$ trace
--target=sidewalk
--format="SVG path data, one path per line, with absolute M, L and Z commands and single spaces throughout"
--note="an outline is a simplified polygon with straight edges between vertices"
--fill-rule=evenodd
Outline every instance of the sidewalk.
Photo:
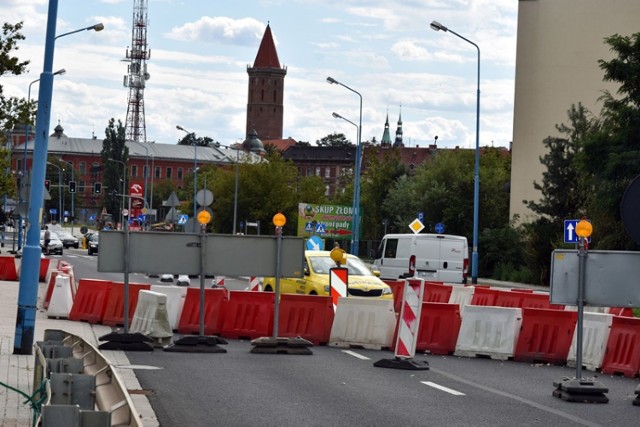
M 28 395 L 32 394 L 35 355 L 35 351 L 30 355 L 13 355 L 13 341 L 15 334 L 19 282 L 0 281 L 0 381 Z M 99 345 L 98 338 L 110 332 L 111 328 L 106 326 L 48 318 L 42 307 L 42 297 L 46 291 L 46 284 L 40 283 L 34 343 L 43 340 L 45 329 L 59 329 L 82 338 L 95 347 Z M 135 392 L 142 390 L 133 370 L 129 368 L 130 364 L 124 351 L 101 351 L 102 355 L 113 365 L 124 382 L 124 386 L 129 390 L 136 409 L 140 416 L 145 426 L 158 426 L 159 424 L 146 396 Z M 25 404 L 24 396 L 10 389 L 0 386 L 0 427 L 30 426 L 32 421 L 32 413 L 29 403 Z

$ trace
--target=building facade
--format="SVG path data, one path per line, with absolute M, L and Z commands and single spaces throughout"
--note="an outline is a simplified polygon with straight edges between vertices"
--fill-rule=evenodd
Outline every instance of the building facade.
M 544 169 L 538 159 L 545 154 L 544 139 L 549 136 L 560 136 L 555 127 L 556 124 L 567 123 L 567 112 L 573 104 L 581 103 L 594 114 L 599 114 L 601 106 L 598 100 L 603 90 L 616 91 L 616 87 L 603 81 L 603 73 L 598 64 L 599 59 L 609 60 L 613 57 L 603 38 L 616 34 L 629 35 L 639 31 L 640 2 L 636 0 L 617 0 L 613 1 L 591 0 L 519 0 L 518 19 L 512 157 L 510 216 L 519 215 L 521 221 L 532 220 L 534 214 L 526 208 L 523 200 L 539 200 L 541 195 L 533 186 L 534 181 L 541 183 Z

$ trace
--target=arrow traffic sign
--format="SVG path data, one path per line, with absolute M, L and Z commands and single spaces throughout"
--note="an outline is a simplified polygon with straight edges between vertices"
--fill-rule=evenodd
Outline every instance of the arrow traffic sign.
M 581 221 L 578 219 L 572 219 L 570 220 L 564 220 L 564 243 L 579 243 L 579 238 L 575 231 L 577 223 Z M 587 242 L 591 243 L 591 237 L 589 237 Z

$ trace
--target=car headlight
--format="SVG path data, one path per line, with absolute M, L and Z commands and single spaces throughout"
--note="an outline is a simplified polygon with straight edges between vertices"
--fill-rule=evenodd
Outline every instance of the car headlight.
M 384 287 L 382 293 L 382 295 L 387 295 L 392 294 L 392 291 L 390 287 Z
M 324 287 L 324 291 L 328 293 L 330 293 L 330 287 L 331 286 L 327 285 L 325 286 Z

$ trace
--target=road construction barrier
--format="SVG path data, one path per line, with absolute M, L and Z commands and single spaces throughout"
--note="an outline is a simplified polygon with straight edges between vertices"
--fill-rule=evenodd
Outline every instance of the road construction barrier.
M 448 303 L 452 292 L 452 286 L 444 284 L 440 282 L 425 282 L 425 287 L 424 292 L 423 301 L 427 302 L 444 303 Z
M 15 257 L 13 256 L 0 256 L 0 280 L 7 281 L 17 281 L 18 277 L 16 266 Z
M 261 291 L 263 290 L 262 285 L 263 279 L 264 278 L 260 277 L 251 276 L 249 282 L 249 290 L 252 291 Z
M 214 289 L 205 289 L 204 304 L 204 331 L 205 335 L 219 335 L 222 331 L 226 305 L 228 300 L 226 289 L 212 288 Z M 183 306 L 178 327 L 178 332 L 182 334 L 198 334 L 200 329 L 200 288 L 187 288 L 186 295 Z
M 170 344 L 173 333 L 169 320 L 167 308 L 167 295 L 143 289 L 140 285 L 137 294 L 137 303 L 130 329 L 130 333 L 140 333 L 152 339 L 156 346 L 162 346 Z
M 224 320 L 221 335 L 226 338 L 237 339 L 253 339 L 272 335 L 273 329 L 268 326 L 272 325 L 274 308 L 275 294 L 274 292 L 230 291 L 229 298 L 225 306 Z
M 640 369 L 640 319 L 636 318 L 614 316 L 610 333 L 602 366 L 602 372 L 606 374 L 621 374 L 628 377 L 634 378 L 638 376 Z
M 613 315 L 601 313 L 591 313 L 585 312 L 583 315 L 583 334 L 582 357 L 582 366 L 589 370 L 595 371 L 601 367 L 610 333 L 613 319 Z M 576 355 L 577 339 L 577 324 L 576 327 L 576 332 L 574 332 L 571 346 L 567 358 L 567 365 L 574 367 L 577 359 Z
M 425 284 L 423 280 L 417 280 L 409 279 L 404 289 L 404 294 L 402 307 L 398 321 L 397 332 L 397 339 L 395 343 L 395 357 L 398 358 L 412 359 L 415 355 L 418 331 L 421 318 L 422 302 L 424 295 L 424 290 Z
M 500 291 L 492 288 L 481 286 L 475 286 L 472 299 L 470 304 L 478 306 L 496 306 L 496 300 Z
M 396 325 L 396 316 L 394 310 L 394 302 L 390 300 L 353 297 L 340 298 L 331 330 L 329 345 L 341 347 L 361 347 L 369 349 L 376 349 L 391 348 L 393 336 Z
M 470 305 L 465 308 L 454 355 L 468 357 L 487 356 L 493 359 L 506 360 L 513 357 L 522 321 L 522 310 L 518 308 L 508 308 Z
M 73 299 L 70 282 L 70 278 L 68 276 L 60 274 L 55 276 L 55 284 L 47 310 L 47 316 L 50 318 L 56 317 L 63 318 L 68 318 L 70 312 L 73 305 Z
M 404 287 L 407 281 L 403 280 L 383 280 L 383 282 L 387 284 L 392 290 L 393 297 L 394 301 L 394 309 L 395 313 L 400 313 L 404 292 Z
M 555 364 L 565 364 L 577 322 L 577 316 L 575 312 L 532 308 L 522 308 L 522 323 L 513 360 L 531 362 L 545 362 Z
M 91 279 L 80 279 L 77 293 L 71 310 L 69 314 L 69 320 L 80 321 L 86 321 L 90 323 L 98 323 L 103 319 L 107 301 L 112 282 L 107 280 Z
M 48 308 L 51 298 L 55 285 L 55 280 L 58 274 L 62 273 L 58 270 L 53 270 L 51 273 L 50 278 L 48 282 L 47 289 L 45 294 L 45 298 L 43 302 L 43 308 L 46 309 Z
M 49 273 L 51 263 L 51 259 L 50 258 L 46 258 L 42 257 L 40 261 L 39 277 L 39 281 L 41 282 L 45 282 L 46 284 L 46 279 Z
M 453 354 L 455 350 L 461 324 L 460 308 L 458 304 L 423 302 L 417 338 L 417 343 L 416 350 L 423 352 L 427 351 L 432 354 L 441 355 Z
M 323 345 L 328 343 L 330 338 L 331 328 L 334 318 L 334 312 L 332 298 L 328 296 L 298 295 L 293 294 L 282 294 L 279 307 L 278 336 L 283 337 L 300 337 L 309 341 L 315 345 Z
M 633 309 L 628 307 L 610 307 L 607 313 L 617 316 L 630 317 L 634 317 Z
M 451 304 L 458 304 L 460 308 L 461 317 L 464 313 L 465 307 L 471 303 L 475 289 L 475 286 L 457 286 L 452 288 L 452 292 L 450 298 L 448 302 Z
M 119 326 L 124 325 L 124 282 L 112 282 L 105 308 L 101 323 L 108 326 Z M 128 288 L 129 292 L 129 302 L 128 319 L 130 324 L 135 311 L 138 300 L 138 295 L 141 290 L 150 290 L 150 284 L 134 283 L 129 283 Z
M 49 367 L 62 367 L 61 372 L 70 372 L 66 367 L 73 367 L 77 379 L 82 377 L 77 372 L 75 360 L 79 361 L 82 374 L 93 377 L 91 381 L 82 381 L 82 383 L 96 385 L 90 389 L 85 388 L 77 396 L 71 393 L 78 394 L 72 383 L 76 380 L 61 377 L 62 383 L 59 388 L 51 382 L 46 389 L 49 397 L 46 401 L 38 425 L 47 426 L 65 426 L 86 425 L 99 426 L 106 425 L 136 427 L 142 427 L 143 423 L 119 374 L 96 348 L 81 338 L 60 330 L 44 330 L 44 342 L 38 342 L 35 347 L 34 390 L 38 390 L 46 378 L 51 378 Z M 51 393 L 56 393 L 59 398 L 72 401 L 90 399 L 90 409 L 81 409 L 77 404 L 52 405 Z M 64 354 L 66 364 L 49 364 L 50 358 L 59 357 L 58 354 Z M 76 424 L 79 420 L 86 421 L 82 424 Z
M 334 311 L 336 310 L 340 298 L 346 297 L 348 292 L 348 269 L 341 267 L 335 267 L 330 269 L 329 277 L 330 293 L 332 298 Z
M 167 296 L 167 309 L 170 323 L 172 330 L 177 331 L 179 327 L 180 320 L 183 309 L 188 288 L 184 287 L 179 287 L 160 285 L 151 285 L 150 290 L 156 292 L 161 293 Z
M 67 263 L 61 262 L 58 267 L 58 270 L 69 277 L 70 279 L 70 283 L 73 297 L 75 297 L 75 295 L 77 291 L 77 284 L 75 278 L 73 267 Z

